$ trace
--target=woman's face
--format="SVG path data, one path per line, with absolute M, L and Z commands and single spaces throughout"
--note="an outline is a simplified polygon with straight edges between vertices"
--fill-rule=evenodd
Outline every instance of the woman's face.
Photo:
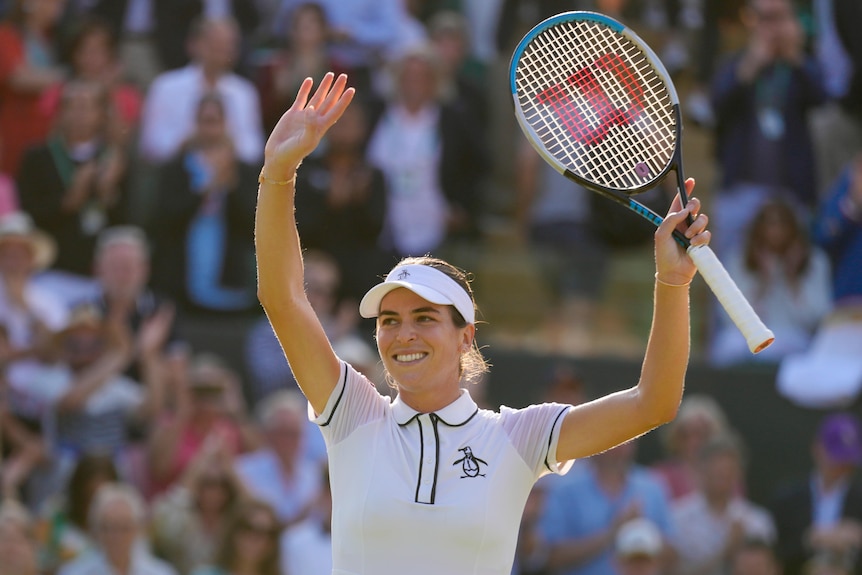
M 399 392 L 407 398 L 412 395 L 418 398 L 454 392 L 453 400 L 457 395 L 460 379 L 460 356 L 470 349 L 474 332 L 472 324 L 460 329 L 454 324 L 451 312 L 451 306 L 434 304 L 405 288 L 398 288 L 385 295 L 381 302 L 376 331 L 377 346 L 385 368 L 398 384 Z
M 106 31 L 94 30 L 81 40 L 73 57 L 73 63 L 77 74 L 81 77 L 89 79 L 98 79 L 109 69 L 113 62 L 109 38 Z
M 230 494 L 227 483 L 228 479 L 224 474 L 218 471 L 211 471 L 206 473 L 199 479 L 196 491 L 198 507 L 203 511 L 208 512 L 221 512 L 225 510 L 229 502 Z
M 437 74 L 432 64 L 423 58 L 417 57 L 408 57 L 401 65 L 398 88 L 401 96 L 402 103 L 409 108 L 414 107 L 421 107 L 434 101 L 437 89 Z
M 226 133 L 225 119 L 222 107 L 214 102 L 205 102 L 201 106 L 198 112 L 197 119 L 197 130 L 199 138 L 203 141 L 210 142 L 218 140 L 224 137 Z
M 67 140 L 74 142 L 88 141 L 97 137 L 104 127 L 106 117 L 105 102 L 100 89 L 94 85 L 77 85 L 67 90 L 64 94 L 60 120 L 62 124 L 62 131 Z
M 695 416 L 680 423 L 677 432 L 677 445 L 682 456 L 687 458 L 696 456 L 700 449 L 710 438 L 714 430 L 713 426 L 709 420 L 703 416 Z
M 321 14 L 316 8 L 310 7 L 303 7 L 297 9 L 293 17 L 291 36 L 291 41 L 294 46 L 298 48 L 313 48 L 322 46 L 326 40 L 326 26 Z
M 15 276 L 17 277 L 30 275 L 34 268 L 34 254 L 32 246 L 27 240 L 8 238 L 0 244 L 0 272 L 5 276 Z
M 255 510 L 242 519 L 236 532 L 235 548 L 236 556 L 247 561 L 262 561 L 277 542 L 277 538 L 279 533 L 278 526 L 274 517 L 264 510 Z
M 65 0 L 21 0 L 25 7 L 25 14 L 28 21 L 33 23 L 39 29 L 47 29 L 54 25 L 62 15 L 65 5 Z
M 779 250 L 784 248 L 792 239 L 793 230 L 791 224 L 787 220 L 786 214 L 782 211 L 774 209 L 765 211 L 760 220 L 760 226 L 762 227 L 763 241 L 765 247 L 772 250 Z

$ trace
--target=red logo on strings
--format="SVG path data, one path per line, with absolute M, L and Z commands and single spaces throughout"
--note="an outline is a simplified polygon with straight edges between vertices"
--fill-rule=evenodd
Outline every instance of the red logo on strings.
M 562 83 L 551 86 L 536 95 L 536 99 L 541 103 L 549 106 L 557 118 L 574 139 L 586 145 L 594 145 L 600 143 L 607 137 L 610 127 L 614 125 L 626 125 L 635 120 L 643 110 L 642 98 L 643 89 L 637 79 L 634 70 L 620 57 L 614 54 L 605 54 L 590 66 L 579 69 Z M 603 69 L 613 74 L 619 82 L 630 100 L 626 109 L 617 108 L 603 88 L 593 69 Z M 570 85 L 579 90 L 595 113 L 598 121 L 595 125 L 589 122 L 584 116 L 576 103 L 571 100 L 566 84 Z

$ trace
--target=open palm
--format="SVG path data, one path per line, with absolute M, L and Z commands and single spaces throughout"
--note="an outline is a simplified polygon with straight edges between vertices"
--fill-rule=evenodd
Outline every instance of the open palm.
M 309 98 L 313 85 L 312 78 L 306 78 L 300 86 L 295 101 L 282 116 L 268 138 L 265 148 L 266 177 L 277 180 L 289 179 L 302 160 L 316 148 L 324 134 L 340 117 L 351 101 L 355 92 L 353 88 L 346 88 L 347 76 L 341 73 L 336 80 L 332 72 L 325 74 L 314 94 Z

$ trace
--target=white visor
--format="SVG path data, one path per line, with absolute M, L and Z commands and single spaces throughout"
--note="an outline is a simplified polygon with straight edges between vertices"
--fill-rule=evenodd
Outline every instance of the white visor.
M 453 305 L 470 325 L 475 323 L 475 314 L 473 301 L 465 289 L 449 276 L 443 272 L 426 265 L 411 264 L 397 267 L 390 271 L 383 283 L 378 284 L 369 290 L 362 299 L 359 307 L 360 315 L 365 318 L 373 318 L 379 315 L 380 304 L 384 296 L 393 290 L 401 287 L 409 289 L 429 302 L 440 305 Z

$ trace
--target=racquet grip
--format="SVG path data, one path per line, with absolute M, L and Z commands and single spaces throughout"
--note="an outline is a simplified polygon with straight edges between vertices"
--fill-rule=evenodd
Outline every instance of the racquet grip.
M 774 340 L 774 333 L 766 327 L 719 260 L 711 248 L 705 245 L 689 246 L 687 252 L 702 276 L 726 311 L 731 319 L 739 329 L 745 338 L 752 353 L 758 353 L 770 345 Z

